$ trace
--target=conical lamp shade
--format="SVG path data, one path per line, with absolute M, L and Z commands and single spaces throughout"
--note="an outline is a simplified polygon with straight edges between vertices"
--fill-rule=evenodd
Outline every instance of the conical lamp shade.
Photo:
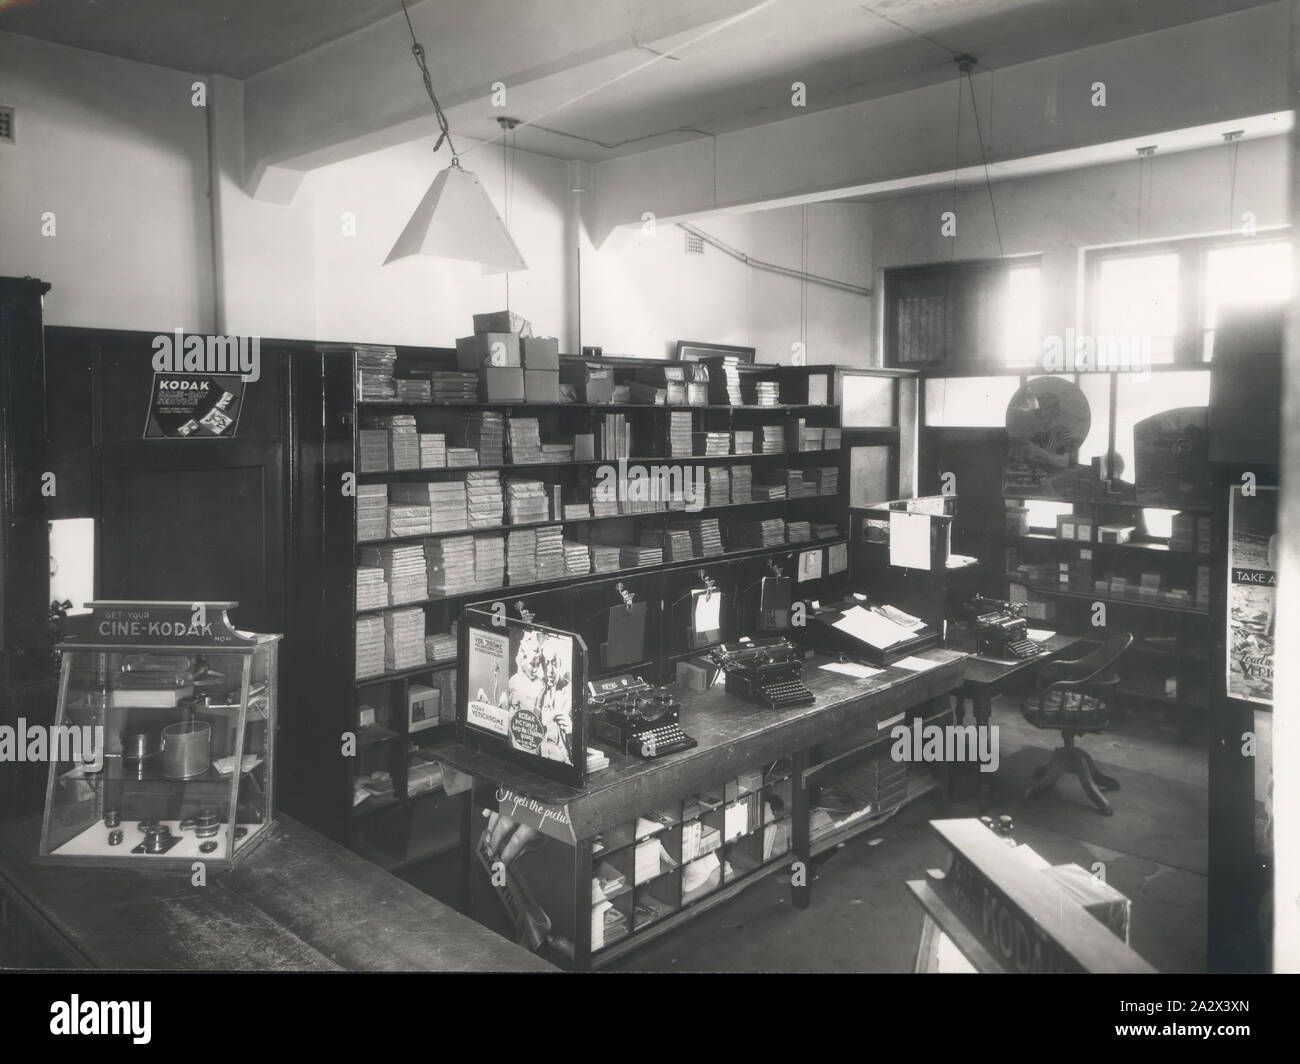
M 526 263 L 476 175 L 453 165 L 438 174 L 385 260 L 385 265 L 408 256 L 421 255 L 480 263 L 484 274 L 527 269 Z

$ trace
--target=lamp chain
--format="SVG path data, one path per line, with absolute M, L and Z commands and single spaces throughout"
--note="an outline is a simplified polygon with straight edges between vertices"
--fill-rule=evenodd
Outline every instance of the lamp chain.
M 428 68 L 425 50 L 416 38 L 405 0 L 400 0 L 412 41 L 412 53 L 420 69 L 426 91 L 432 103 L 440 130 L 440 134 L 433 148 L 435 154 L 445 141 L 452 153 L 452 166 L 460 167 L 458 154 L 451 139 L 448 121 L 434 92 L 430 72 Z

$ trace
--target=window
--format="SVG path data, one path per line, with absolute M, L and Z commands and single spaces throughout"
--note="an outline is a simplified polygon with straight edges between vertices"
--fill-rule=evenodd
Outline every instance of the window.
M 1035 264 L 1013 266 L 1008 272 L 1005 291 L 1001 337 L 1003 342 L 1002 359 L 1007 367 L 1035 367 L 1042 364 L 1041 297 L 1041 268 Z
M 1177 252 L 1104 258 L 1098 268 L 1094 336 L 1100 350 L 1104 342 L 1110 348 L 1123 337 L 1130 347 L 1135 339 L 1148 364 L 1168 364 L 1173 362 L 1179 319 L 1180 260 Z
M 1291 295 L 1293 270 L 1289 240 L 1257 236 L 1225 242 L 1224 238 L 1179 240 L 1142 248 L 1110 248 L 1090 252 L 1086 276 L 1089 331 L 1096 350 L 1097 368 L 1105 368 L 1106 356 L 1139 356 L 1146 365 L 1200 365 L 1212 359 L 1215 327 L 1221 313 L 1230 308 L 1282 306 Z
M 1260 242 L 1253 238 L 1247 243 L 1210 248 L 1205 255 L 1201 325 L 1202 335 L 1201 356 L 1204 361 L 1212 360 L 1215 326 L 1222 310 L 1286 303 L 1292 289 L 1292 259 L 1290 245 L 1287 241 Z
M 1042 358 L 1040 268 L 1037 257 L 949 263 L 885 270 L 885 353 L 889 366 L 997 372 L 1007 369 L 1038 366 Z

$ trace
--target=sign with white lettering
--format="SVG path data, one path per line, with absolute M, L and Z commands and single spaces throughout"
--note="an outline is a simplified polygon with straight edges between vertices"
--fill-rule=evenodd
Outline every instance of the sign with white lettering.
M 144 439 L 230 439 L 236 437 L 243 401 L 245 383 L 239 376 L 180 373 L 155 373 L 152 384 Z
M 226 611 L 239 604 L 232 602 L 96 601 L 88 603 L 89 613 L 70 615 L 65 622 L 66 635 L 60 647 L 124 646 L 235 647 L 256 645 L 256 636 L 235 630 Z
M 1276 606 L 1278 519 L 1278 493 L 1275 487 L 1253 485 L 1248 495 L 1240 484 L 1230 488 L 1228 541 L 1227 634 L 1227 696 L 1271 706 L 1273 701 L 1273 673 Z

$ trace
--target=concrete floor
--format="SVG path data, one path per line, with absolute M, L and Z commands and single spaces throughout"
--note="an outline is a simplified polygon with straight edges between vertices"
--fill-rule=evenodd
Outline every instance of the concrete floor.
M 1143 710 L 1129 714 L 1104 735 L 1088 737 L 1080 743 L 1130 787 L 1111 796 L 1116 815 L 1107 819 L 1090 811 L 1074 778 L 1064 778 L 1053 794 L 1040 796 L 1018 821 L 1013 835 L 1052 863 L 1104 864 L 1107 881 L 1132 901 L 1130 945 L 1161 972 L 1201 972 L 1205 970 L 1207 756 L 1199 733 L 1187 743 L 1180 742 L 1176 721 Z M 927 868 L 946 867 L 946 850 L 926 823 L 940 812 L 935 796 L 921 799 L 876 830 L 836 849 L 815 864 L 811 907 L 802 913 L 791 906 L 788 875 L 771 875 L 734 898 L 611 966 L 621 971 L 744 972 L 909 972 L 912 968 L 922 921 L 919 907 L 905 887 L 906 880 L 921 878 Z M 1003 764 L 1019 750 L 1034 748 L 1017 760 L 1024 770 L 1046 760 L 1058 737 L 1025 724 L 1014 704 L 1000 699 L 994 708 Z M 977 816 L 975 774 L 959 773 L 949 816 Z M 1019 794 L 995 792 L 992 813 L 1019 807 Z M 1157 804 L 1138 795 L 1126 806 L 1125 795 L 1144 788 L 1164 804 L 1158 817 L 1147 810 Z M 1158 850 L 1164 864 L 1142 849 Z

